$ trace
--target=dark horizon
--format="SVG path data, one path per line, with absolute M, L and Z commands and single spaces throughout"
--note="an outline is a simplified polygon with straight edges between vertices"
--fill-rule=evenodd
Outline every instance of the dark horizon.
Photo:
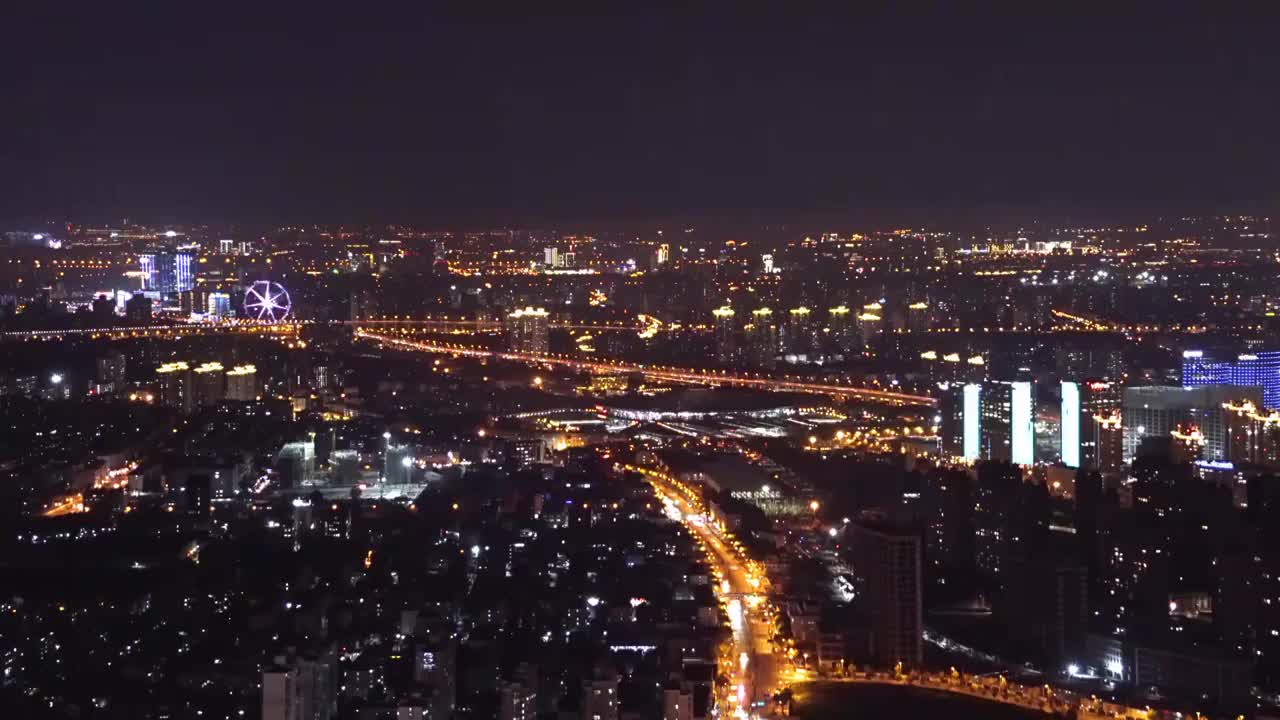
M 4 93 L 13 100 L 0 122 L 0 219 L 135 217 L 153 222 L 389 222 L 473 226 L 691 222 L 717 217 L 748 224 L 823 221 L 865 225 L 1020 222 L 1036 219 L 1129 220 L 1169 214 L 1270 213 L 1280 192 L 1280 157 L 1273 137 L 1280 115 L 1280 53 L 1269 30 L 1274 11 L 1172 10 L 1162 4 L 1115 12 L 1059 13 L 1017 6 L 987 15 L 857 9 L 805 14 L 711 9 L 622 14 L 597 10 L 534 13 L 428 12 L 371 18 L 259 8 L 254 13 L 201 13 L 189 8 L 14 11 L 4 46 Z

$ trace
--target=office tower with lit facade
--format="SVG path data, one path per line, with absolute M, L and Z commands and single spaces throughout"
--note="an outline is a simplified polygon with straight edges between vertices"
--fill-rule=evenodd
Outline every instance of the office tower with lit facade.
M 1030 381 L 990 381 L 980 385 L 980 416 L 979 439 L 981 456 L 988 459 L 1003 460 L 1020 465 L 1032 465 L 1035 460 L 1034 409 L 1034 387 Z
M 1273 469 L 1280 468 L 1280 410 L 1263 411 L 1250 401 L 1223 404 L 1226 415 L 1230 448 L 1230 458 L 1233 463 L 1244 463 Z
M 1120 422 L 1121 388 L 1119 384 L 1100 380 L 1091 380 L 1083 382 L 1065 381 L 1060 382 L 1061 407 L 1060 412 L 1060 461 L 1068 467 L 1094 469 L 1110 472 L 1119 470 L 1122 459 L 1121 435 L 1118 431 Z
M 143 290 L 166 294 L 190 291 L 193 287 L 193 257 L 188 253 L 158 252 L 139 255 L 139 268 L 142 274 Z
M 1123 460 L 1127 465 L 1136 457 L 1143 442 L 1149 439 L 1175 439 L 1195 446 L 1198 459 L 1217 462 L 1229 462 L 1231 447 L 1228 435 L 1228 405 L 1242 406 L 1247 402 L 1256 408 L 1261 405 L 1262 390 L 1258 387 L 1245 387 L 1226 385 L 1208 385 L 1203 387 L 1153 386 L 1128 387 L 1124 389 L 1122 405 L 1123 435 Z
M 546 354 L 549 348 L 549 314 L 544 308 L 525 307 L 514 311 L 507 316 L 505 325 L 509 346 L 512 351 L 537 354 Z
M 220 292 L 210 292 L 206 298 L 206 312 L 208 316 L 215 318 L 226 318 L 231 316 L 232 312 L 231 298 L 229 294 Z
M 922 539 L 920 531 L 893 527 L 872 521 L 859 521 L 850 525 L 848 531 L 850 548 L 856 570 L 863 582 L 867 608 L 874 634 L 874 654 L 877 664 L 883 667 L 892 667 L 899 662 L 908 667 L 919 667 L 923 656 L 923 592 Z
M 1262 407 L 1268 409 L 1280 409 L 1280 351 L 1268 351 L 1243 353 L 1228 357 L 1202 350 L 1183 351 L 1182 368 L 1182 386 L 1187 387 L 1201 387 L 1211 385 L 1228 385 L 1258 387 L 1262 389 Z

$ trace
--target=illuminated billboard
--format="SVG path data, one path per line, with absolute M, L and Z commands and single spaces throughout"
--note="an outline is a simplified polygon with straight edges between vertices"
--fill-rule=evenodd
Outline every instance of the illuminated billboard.
M 1031 385 L 1030 381 L 1011 382 L 1012 391 L 1011 398 L 1011 462 L 1020 465 L 1031 465 L 1034 461 L 1034 418 Z
M 980 453 L 980 384 L 966 384 L 963 389 L 963 456 L 965 460 L 975 461 L 979 459 Z
M 1077 383 L 1063 381 L 1061 385 L 1061 458 L 1064 465 L 1074 468 L 1078 468 L 1080 464 L 1080 389 Z

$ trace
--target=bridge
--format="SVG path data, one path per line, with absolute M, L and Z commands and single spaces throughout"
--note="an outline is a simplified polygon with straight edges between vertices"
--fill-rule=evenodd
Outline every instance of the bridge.
M 632 373 L 660 381 L 693 384 L 751 388 L 825 395 L 844 400 L 860 400 L 900 406 L 935 407 L 938 401 L 931 397 L 867 388 L 827 381 L 811 381 L 792 376 L 775 376 L 765 373 L 753 373 L 705 368 L 685 368 L 637 363 L 618 360 L 586 360 L 565 355 L 491 350 L 435 341 L 409 339 L 357 328 L 355 336 L 405 350 L 468 357 L 485 358 L 536 365 L 547 365 L 588 372 Z
M 587 360 L 566 355 L 497 351 L 432 340 L 414 340 L 394 336 L 378 329 L 384 327 L 404 333 L 408 328 L 427 328 L 432 323 L 454 323 L 458 326 L 481 327 L 475 320 L 361 320 L 355 321 L 259 323 L 243 321 L 45 330 L 0 331 L 0 341 L 57 341 L 74 338 L 113 340 L 136 338 L 160 338 L 232 332 L 271 335 L 294 335 L 304 326 L 353 326 L 356 337 L 412 351 L 492 359 L 529 364 L 562 367 L 578 371 L 637 374 L 659 381 L 700 385 L 740 387 L 823 395 L 843 400 L 857 400 L 907 407 L 936 407 L 937 399 L 930 397 L 851 385 L 827 379 L 807 379 L 797 376 L 708 368 L 687 368 L 612 360 Z M 583 329 L 636 330 L 634 326 L 594 325 L 563 325 L 562 327 Z

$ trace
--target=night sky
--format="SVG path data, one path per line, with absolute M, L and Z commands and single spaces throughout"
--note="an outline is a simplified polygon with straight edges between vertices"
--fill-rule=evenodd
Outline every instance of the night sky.
M 966 13 L 857 10 L 764 11 L 719 8 L 639 12 L 594 5 L 411 15 L 371 13 L 371 3 L 345 3 L 345 13 L 317 13 L 304 4 L 207 5 L 218 12 L 198 13 L 186 3 L 137 3 L 126 13 L 105 2 L 58 14 L 33 1 L 26 10 L 0 12 L 0 220 L 54 217 L 172 221 L 400 221 L 489 224 L 725 217 L 783 219 L 821 213 L 878 222 L 1015 212 L 1086 216 L 1272 209 L 1280 200 L 1280 53 L 1279 14 L 1258 3 L 1203 3 L 1198 14 L 1164 3 L 1127 3 L 1123 15 L 1100 3 L 1095 12 L 1049 13 L 1038 3 L 1001 6 L 964 3 Z

